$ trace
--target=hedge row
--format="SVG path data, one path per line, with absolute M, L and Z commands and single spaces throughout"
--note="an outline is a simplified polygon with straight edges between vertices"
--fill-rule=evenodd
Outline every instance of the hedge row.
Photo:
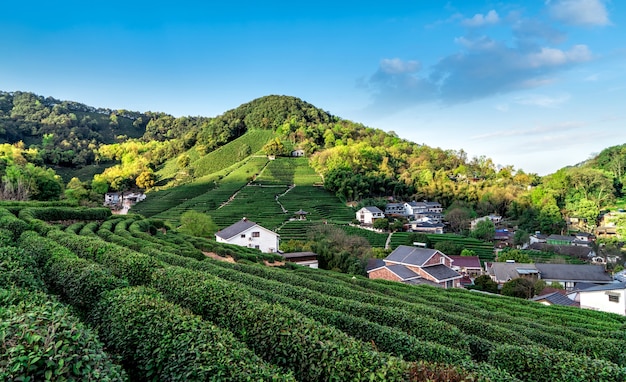
M 182 268 L 170 267 L 156 271 L 151 285 L 170 300 L 190 309 L 194 312 L 234 333 L 260 356 L 267 361 L 294 371 L 296 379 L 303 381 L 338 380 L 405 380 L 410 365 L 398 359 L 375 351 L 366 345 L 331 327 L 323 325 L 300 314 L 276 304 L 270 305 L 252 296 L 243 288 L 235 284 L 204 273 Z
M 111 210 L 107 208 L 88 208 L 66 207 L 33 207 L 29 208 L 25 208 L 20 211 L 18 216 L 22 219 L 26 221 L 37 219 L 49 222 L 52 221 L 77 220 L 85 221 L 100 220 L 105 220 L 111 216 Z
M 0 367 L 0 380 L 7 381 L 50 380 L 109 381 L 126 381 L 126 375 L 119 365 L 114 364 L 108 355 L 104 352 L 102 344 L 94 332 L 84 326 L 70 311 L 65 305 L 42 293 L 15 289 L 0 289 Z
M 454 348 L 455 355 L 449 354 L 452 358 L 457 358 L 463 354 L 468 357 L 469 353 L 468 343 L 461 332 L 453 326 L 441 322 L 435 319 L 411 314 L 405 311 L 353 301 L 338 297 L 334 297 L 293 285 L 288 282 L 280 282 L 266 279 L 239 271 L 218 267 L 222 264 L 211 261 L 197 262 L 187 261 L 185 267 L 192 269 L 208 272 L 221 278 L 258 290 L 269 292 L 270 296 L 264 294 L 264 298 L 272 298 L 277 300 L 281 297 L 287 298 L 286 303 L 290 300 L 306 301 L 309 305 L 313 304 L 319 310 L 318 314 L 325 316 L 325 320 L 332 321 L 338 324 L 344 320 L 354 320 L 352 329 L 345 322 L 340 329 L 353 331 L 362 339 L 369 342 L 381 337 L 380 326 L 392 326 L 396 332 L 404 331 L 404 336 L 408 334 L 423 341 L 431 341 L 436 343 L 425 342 L 423 351 L 428 353 L 427 348 L 432 348 L 432 354 L 424 359 L 431 361 L 442 361 L 438 358 L 445 350 L 454 351 L 445 347 Z M 372 323 L 372 327 L 365 331 L 355 329 L 362 324 L 359 320 L 366 320 Z M 307 311 L 304 315 L 309 315 L 311 309 L 299 306 Z M 405 352 L 420 351 L 420 349 L 406 349 Z M 165 257 L 159 258 L 165 262 L 172 261 Z M 312 317 L 320 321 L 322 317 Z M 338 318 L 343 315 L 347 318 Z M 380 349 L 384 351 L 392 351 L 384 349 Z
M 584 382 L 588 381 L 605 382 L 622 382 L 626 380 L 626 369 L 608 361 L 575 354 L 564 351 L 558 351 L 536 346 L 526 347 L 522 346 L 500 345 L 490 354 L 489 362 L 493 365 L 506 370 L 521 380 L 538 382 L 569 381 L 575 381 Z
M 21 248 L 2 246 L 0 249 L 0 288 L 22 288 L 37 291 L 46 291 L 41 272 L 33 258 Z
M 110 349 L 119 354 L 128 366 L 131 379 L 179 381 L 238 381 L 245 380 L 268 381 L 295 381 L 292 375 L 264 362 L 255 354 L 234 338 L 232 334 L 213 325 L 169 302 L 153 290 L 141 287 L 114 290 L 106 294 L 91 316 L 98 327 L 102 338 Z
M 94 261 L 105 266 L 116 276 L 126 279 L 130 285 L 142 285 L 148 282 L 153 271 L 161 266 L 158 262 L 149 256 L 118 245 L 106 242 L 99 238 L 87 236 L 79 236 L 57 230 L 49 232 L 48 237 L 69 249 L 80 257 Z
M 43 270 L 46 282 L 52 292 L 60 295 L 69 303 L 84 313 L 88 313 L 99 300 L 102 293 L 118 288 L 128 286 L 126 281 L 115 276 L 107 269 L 99 264 L 80 258 L 70 250 L 62 246 L 53 240 L 41 236 L 35 232 L 31 231 L 23 233 L 18 242 L 19 246 L 28 254 L 34 258 Z

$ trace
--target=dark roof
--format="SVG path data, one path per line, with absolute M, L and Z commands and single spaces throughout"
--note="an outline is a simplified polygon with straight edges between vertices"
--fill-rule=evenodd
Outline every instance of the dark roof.
M 532 298 L 532 300 L 537 301 L 545 300 L 546 301 L 553 305 L 572 306 L 577 305 L 577 303 L 566 296 L 562 294 L 557 292 L 545 294 Z
M 432 249 L 421 248 L 403 245 L 400 245 L 385 258 L 385 262 L 386 261 L 411 265 L 420 266 L 420 267 L 431 258 L 434 254 L 439 251 Z
M 587 258 L 593 251 L 592 247 L 586 246 L 558 245 L 549 244 L 545 243 L 534 243 L 529 246 L 529 249 L 533 250 L 546 251 L 551 251 L 560 254 L 572 256 L 580 258 Z
M 600 265 L 592 265 L 584 264 L 580 265 L 576 264 L 554 264 L 536 263 L 535 266 L 540 271 L 542 279 L 585 282 L 604 283 L 609 283 L 613 281 L 613 279 L 611 275 L 605 271 L 604 266 Z
M 569 241 L 571 242 L 574 238 L 573 236 L 569 236 L 552 234 L 546 238 L 548 239 L 547 240 Z
M 421 277 L 419 275 L 408 268 L 402 265 L 389 265 L 385 267 L 390 271 L 396 275 L 403 281 Z
M 302 258 L 317 257 L 317 254 L 313 252 L 293 252 L 291 253 L 285 253 L 281 254 L 281 256 L 287 259 Z
M 452 265 L 453 267 L 458 266 L 458 267 L 473 268 L 481 268 L 479 256 L 464 256 L 450 255 L 449 257 L 453 260 Z
M 298 215 L 305 215 L 309 213 L 301 209 L 297 211 L 293 214 Z
M 571 292 L 581 291 L 584 290 L 594 287 L 598 286 L 598 284 L 591 283 L 587 282 L 578 282 L 574 284 L 576 285 L 575 286 Z
M 223 239 L 228 239 L 233 237 L 258 224 L 246 219 L 242 219 L 232 225 L 221 230 L 216 233 L 216 236 L 220 237 Z
M 435 223 L 427 221 L 423 221 L 425 222 L 414 222 L 410 224 L 415 225 L 415 227 L 428 228 L 443 228 L 445 224 L 441 223 Z
M 375 206 L 365 206 L 367 207 L 363 207 L 363 208 L 372 213 L 378 213 L 382 214 L 384 212 L 377 207 Z
M 381 268 L 385 266 L 385 262 L 381 259 L 369 259 L 367 264 L 366 271 L 369 272 L 375 269 Z
M 584 292 L 599 291 L 604 291 L 622 289 L 626 289 L 626 282 L 615 282 L 610 284 L 600 285 L 585 289 Z
M 422 270 L 426 272 L 437 280 L 441 281 L 463 277 L 460 274 L 443 264 L 439 264 L 437 265 L 423 267 Z

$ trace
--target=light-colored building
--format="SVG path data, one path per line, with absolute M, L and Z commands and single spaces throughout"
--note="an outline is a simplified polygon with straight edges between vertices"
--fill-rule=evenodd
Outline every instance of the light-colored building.
M 498 225 L 502 221 L 502 217 L 499 215 L 492 214 L 490 215 L 489 215 L 474 219 L 470 222 L 470 229 L 473 230 L 475 229 L 477 224 L 482 221 L 486 221 L 488 220 L 494 223 L 494 225 Z
M 385 217 L 384 212 L 377 207 L 373 206 L 369 206 L 362 208 L 356 212 L 356 219 L 362 224 L 373 224 L 375 220 L 380 219 Z
M 274 253 L 278 251 L 279 245 L 279 235 L 276 233 L 261 226 L 256 223 L 249 220 L 246 218 L 243 219 L 230 226 L 218 231 L 215 236 L 217 242 L 232 244 L 250 248 L 255 248 L 267 253 Z
M 622 315 L 626 315 L 626 282 L 617 282 L 615 283 L 607 284 L 594 287 L 588 288 L 579 292 L 580 302 L 580 307 L 586 309 L 598 310 L 600 311 L 614 313 Z
M 313 252 L 293 252 L 291 253 L 286 253 L 280 254 L 285 260 L 285 261 L 312 268 L 318 268 L 317 254 Z

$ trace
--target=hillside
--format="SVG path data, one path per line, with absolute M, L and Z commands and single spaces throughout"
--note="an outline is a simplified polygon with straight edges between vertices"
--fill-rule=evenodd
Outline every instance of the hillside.
M 224 248 L 214 242 L 161 230 L 158 221 L 137 216 L 114 217 L 105 209 L 82 209 L 13 203 L 0 210 L 0 230 L 3 240 L 0 255 L 4 265 L 0 273 L 0 302 L 5 342 L 0 372 L 3 379 L 43 375 L 46 371 L 62 378 L 90 378 L 119 380 L 127 374 L 132 380 L 181 378 L 204 380 L 218 372 L 222 380 L 239 380 L 245 377 L 261 380 L 385 380 L 569 381 L 574 380 L 618 381 L 626 379 L 626 360 L 621 348 L 626 319 L 617 315 L 573 308 L 549 306 L 505 297 L 364 279 L 326 271 L 296 267 L 274 268 L 252 263 L 229 264 L 204 257 L 202 250 L 234 255 L 254 261 L 254 250 Z M 47 348 L 36 341 L 20 341 L 18 327 L 25 327 L 54 344 L 64 340 L 64 332 L 47 333 L 46 325 L 64 325 L 71 323 L 86 336 L 98 336 L 100 340 L 73 341 L 71 347 L 59 347 L 54 358 L 46 356 Z M 24 321 L 40 305 L 49 311 L 45 322 Z M 82 359 L 73 355 L 88 351 L 99 355 Z M 23 345 L 25 358 L 19 358 L 14 350 Z M 50 226 L 47 222 L 68 222 L 64 225 Z M 37 301 L 19 305 L 17 301 Z

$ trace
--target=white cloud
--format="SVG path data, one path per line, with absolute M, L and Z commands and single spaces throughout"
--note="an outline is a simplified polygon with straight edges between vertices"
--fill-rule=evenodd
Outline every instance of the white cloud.
M 537 53 L 532 53 L 527 56 L 526 63 L 531 67 L 562 66 L 571 63 L 576 63 L 588 61 L 592 58 L 591 52 L 586 45 L 576 45 L 568 51 L 564 51 L 559 49 L 544 47 Z
M 525 105 L 537 106 L 547 108 L 552 108 L 557 106 L 566 102 L 571 98 L 569 94 L 565 94 L 558 97 L 551 97 L 543 95 L 531 95 L 523 97 L 518 98 L 514 101 L 518 104 Z
M 478 27 L 482 26 L 487 25 L 497 24 L 500 20 L 499 16 L 495 10 L 490 10 L 486 15 L 480 14 L 476 14 L 471 18 L 462 20 L 462 24 L 465 26 L 470 27 Z
M 455 43 L 456 43 L 470 50 L 484 50 L 491 49 L 496 47 L 496 42 L 488 37 L 487 36 L 483 36 L 477 39 L 472 39 L 462 36 L 454 39 Z
M 565 133 L 574 130 L 579 129 L 585 126 L 585 123 L 576 121 L 572 121 L 570 122 L 565 122 L 551 125 L 539 126 L 527 129 L 518 129 L 502 130 L 470 137 L 471 140 L 482 140 L 492 138 L 531 136 L 537 141 L 548 139 L 557 132 Z
M 601 26 L 610 24 L 608 13 L 603 0 L 556 0 L 552 1 L 546 0 L 550 15 L 554 18 L 565 23 L 577 25 L 583 25 L 592 26 L 597 25 Z
M 421 64 L 417 61 L 409 60 L 411 61 L 404 61 L 398 58 L 394 58 L 390 59 L 385 59 L 381 60 L 379 68 L 381 71 L 387 74 L 396 74 L 413 73 L 419 71 L 421 68 Z

